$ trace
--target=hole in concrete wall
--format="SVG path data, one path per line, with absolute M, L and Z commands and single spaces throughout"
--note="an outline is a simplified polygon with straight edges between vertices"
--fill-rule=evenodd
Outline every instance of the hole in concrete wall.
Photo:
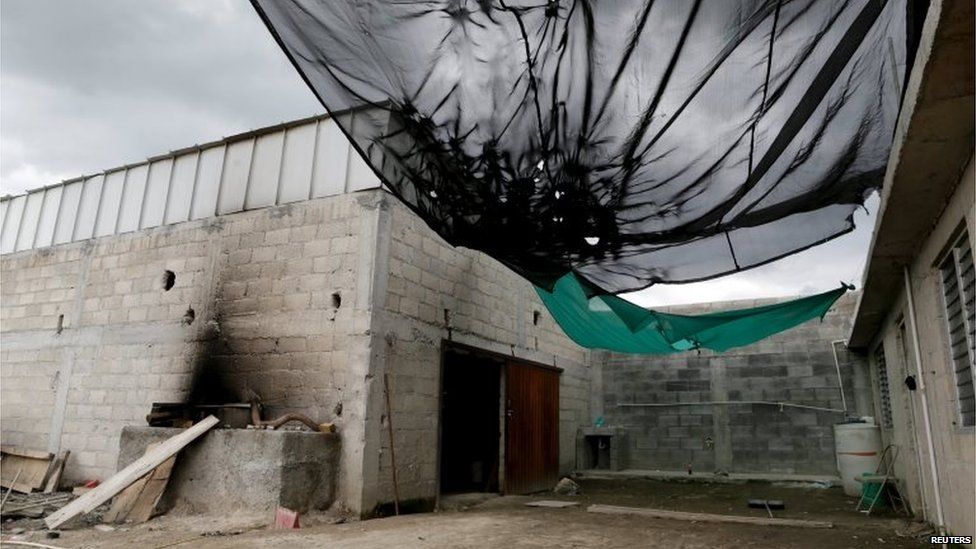
M 335 292 L 331 294 L 331 300 L 332 306 L 335 310 L 336 309 L 340 308 L 341 304 L 341 296 L 339 292 Z
M 57 322 L 56 333 L 57 334 L 61 334 L 63 330 L 64 316 L 64 314 L 59 314 Z
M 165 270 L 162 276 L 161 283 L 162 288 L 164 291 L 168 291 L 172 289 L 175 284 L 176 276 L 174 272 L 170 270 Z
M 443 308 L 443 317 L 445 326 L 449 328 L 451 327 L 451 312 L 449 309 L 445 308 L 444 310 Z
M 533 311 L 533 325 L 538 325 L 539 322 L 541 318 L 541 312 L 537 310 Z
M 188 325 L 192 324 L 195 319 L 195 312 L 192 307 L 188 307 L 187 311 L 184 314 L 182 320 L 183 324 Z

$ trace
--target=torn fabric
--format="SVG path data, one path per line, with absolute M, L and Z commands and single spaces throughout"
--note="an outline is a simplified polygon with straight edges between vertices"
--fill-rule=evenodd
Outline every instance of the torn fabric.
M 748 345 L 813 319 L 822 318 L 830 308 L 849 288 L 843 287 L 828 292 L 765 306 L 690 316 L 665 313 L 643 308 L 614 295 L 594 294 L 571 272 L 558 280 L 551 291 L 536 287 L 538 295 L 568 337 L 583 347 L 627 353 L 661 354 L 705 348 L 717 351 Z
M 852 213 L 882 181 L 901 98 L 906 58 L 905 0 L 501 0 L 387 1 L 251 0 L 259 14 L 301 75 L 387 187 L 449 243 L 486 252 L 546 290 L 571 271 L 605 294 L 633 291 L 655 283 L 703 280 L 761 265 L 839 236 L 853 228 Z

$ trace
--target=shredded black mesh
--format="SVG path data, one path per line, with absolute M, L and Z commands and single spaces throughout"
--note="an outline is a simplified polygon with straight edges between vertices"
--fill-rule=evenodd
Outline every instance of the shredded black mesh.
M 545 289 L 571 269 L 605 292 L 633 291 L 653 283 L 701 280 L 760 265 L 852 230 L 852 213 L 881 182 L 900 102 L 906 55 L 905 0 L 604 0 L 351 1 L 251 0 L 303 77 L 389 188 L 450 243 L 487 252 Z

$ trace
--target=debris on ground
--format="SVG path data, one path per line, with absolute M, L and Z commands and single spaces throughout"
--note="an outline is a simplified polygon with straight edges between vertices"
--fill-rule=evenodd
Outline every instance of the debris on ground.
M 911 538 L 919 540 L 927 541 L 929 537 L 935 534 L 935 529 L 929 524 L 922 522 L 910 522 L 903 528 L 893 530 L 896 537 L 905 538 Z
M 245 529 L 235 529 L 231 530 L 221 530 L 209 531 L 199 534 L 203 537 L 218 537 L 231 536 L 238 535 L 244 533 Z
M 556 485 L 553 490 L 554 493 L 562 495 L 578 495 L 580 491 L 580 485 L 568 477 L 563 477 Z
M 69 492 L 41 493 L 36 492 L 27 494 L 11 494 L 3 504 L 0 514 L 5 518 L 40 518 L 62 506 L 75 497 Z
M 93 511 L 137 481 L 150 474 L 158 467 L 181 451 L 184 447 L 216 426 L 219 421 L 215 416 L 209 416 L 192 427 L 168 439 L 99 485 L 45 518 L 45 524 L 52 529 L 80 515 Z
M 276 511 L 273 527 L 277 529 L 295 529 L 300 528 L 299 512 L 279 506 Z

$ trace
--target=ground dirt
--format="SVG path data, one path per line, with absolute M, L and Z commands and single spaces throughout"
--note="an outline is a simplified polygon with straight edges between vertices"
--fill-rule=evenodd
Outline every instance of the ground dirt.
M 776 485 L 767 483 L 714 484 L 632 480 L 583 480 L 580 496 L 553 495 L 453 498 L 452 510 L 335 524 L 332 516 L 305 516 L 302 530 L 268 530 L 267 519 L 240 517 L 191 517 L 172 513 L 143 524 L 122 526 L 106 532 L 84 527 L 62 531 L 58 539 L 47 539 L 43 531 L 26 531 L 16 538 L 68 548 L 120 548 L 161 549 L 169 547 L 197 547 L 218 549 L 327 547 L 331 549 L 393 548 L 591 548 L 673 547 L 690 548 L 736 547 L 818 548 L 916 548 L 930 545 L 908 534 L 910 524 L 893 514 L 868 517 L 854 510 L 856 499 L 845 497 L 839 489 Z M 747 498 L 784 500 L 787 509 L 773 512 L 776 517 L 831 521 L 835 528 L 825 529 L 677 521 L 586 512 L 586 506 L 595 503 L 707 513 L 766 516 L 766 511 L 747 508 Z M 541 499 L 578 501 L 581 506 L 561 509 L 525 507 L 525 503 Z M 4 539 L 10 539 L 10 523 L 4 525 Z

